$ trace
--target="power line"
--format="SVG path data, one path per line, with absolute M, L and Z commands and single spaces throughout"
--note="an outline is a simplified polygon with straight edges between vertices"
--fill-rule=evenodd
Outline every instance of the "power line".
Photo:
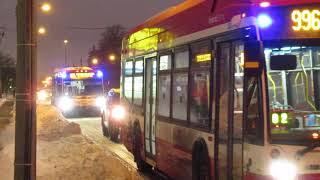
M 108 27 L 81 27 L 73 26 L 69 26 L 65 28 L 70 29 L 85 30 L 104 30 Z

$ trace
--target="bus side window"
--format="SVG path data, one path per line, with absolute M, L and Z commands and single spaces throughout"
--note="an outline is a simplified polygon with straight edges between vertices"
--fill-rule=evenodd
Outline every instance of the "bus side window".
M 165 117 L 170 117 L 170 109 L 171 85 L 171 72 L 172 56 L 169 54 L 165 55 L 161 55 L 160 57 L 159 66 L 159 77 L 158 96 L 158 115 Z
M 187 119 L 187 114 L 188 92 L 188 78 L 189 56 L 189 52 L 187 47 L 182 47 L 184 48 L 178 49 L 175 52 L 174 67 L 173 80 L 172 78 L 173 83 L 172 94 L 172 118 L 175 119 L 186 121 Z
M 129 60 L 125 62 L 124 75 L 124 87 L 123 85 L 124 92 L 124 96 L 127 100 L 127 101 L 131 103 L 132 102 L 133 84 L 133 76 L 132 78 L 133 70 L 133 61 L 131 60 Z
M 144 67 L 143 58 L 140 58 L 135 60 L 133 80 L 134 81 L 133 94 L 133 104 L 137 105 L 138 106 L 142 106 L 143 104 L 143 77 Z
M 211 52 L 211 44 L 209 40 L 198 42 L 191 45 L 192 58 L 190 84 L 191 82 L 190 111 L 190 122 L 198 126 L 204 127 L 208 127 L 210 124 L 210 85 L 211 81 L 210 75 L 212 55 Z

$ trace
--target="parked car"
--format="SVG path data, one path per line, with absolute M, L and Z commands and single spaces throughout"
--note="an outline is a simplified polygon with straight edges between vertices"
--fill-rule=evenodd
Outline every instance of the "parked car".
M 120 103 L 120 89 L 112 89 L 107 93 L 106 105 L 103 111 L 102 112 L 101 123 L 103 135 L 110 138 L 111 140 L 115 142 L 119 142 L 120 138 L 119 135 L 120 137 L 121 124 L 126 114 L 126 111 Z

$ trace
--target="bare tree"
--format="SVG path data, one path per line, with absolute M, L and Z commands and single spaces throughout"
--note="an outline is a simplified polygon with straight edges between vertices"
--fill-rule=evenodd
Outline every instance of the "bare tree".
M 121 55 L 122 39 L 126 33 L 125 28 L 121 25 L 118 24 L 107 27 L 106 30 L 101 34 L 102 38 L 98 41 L 97 45 L 97 49 L 94 45 L 92 48 L 89 52 L 89 56 L 88 63 L 89 65 L 99 67 L 103 69 L 107 72 L 108 75 L 106 79 L 105 78 L 105 82 L 107 85 L 106 89 L 118 87 L 120 86 L 120 73 L 121 63 L 120 59 Z M 94 58 L 100 59 L 98 64 L 94 64 L 90 61 Z M 110 59 L 111 54 L 113 57 L 113 59 Z
M 14 58 L 8 54 L 4 53 L 0 51 L 0 98 L 2 97 L 3 89 L 4 84 L 6 88 L 8 87 L 5 85 L 9 82 L 6 82 L 10 79 L 14 79 L 15 73 L 15 66 L 16 64 Z

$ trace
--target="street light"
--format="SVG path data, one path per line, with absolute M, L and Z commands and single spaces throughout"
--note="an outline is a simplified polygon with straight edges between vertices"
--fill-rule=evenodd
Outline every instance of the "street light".
M 92 64 L 97 65 L 98 63 L 98 59 L 97 58 L 93 58 L 92 60 Z
M 46 13 L 49 13 L 51 11 L 52 7 L 50 3 L 46 2 L 41 5 L 41 10 Z
M 46 29 L 43 27 L 39 27 L 38 30 L 38 34 L 41 35 L 45 35 L 46 33 Z
M 64 43 L 65 51 L 65 67 L 67 67 L 67 44 L 70 42 L 66 39 L 62 42 Z
M 109 55 L 109 60 L 111 61 L 115 61 L 116 60 L 116 56 L 114 54 L 110 54 L 112 55 Z

